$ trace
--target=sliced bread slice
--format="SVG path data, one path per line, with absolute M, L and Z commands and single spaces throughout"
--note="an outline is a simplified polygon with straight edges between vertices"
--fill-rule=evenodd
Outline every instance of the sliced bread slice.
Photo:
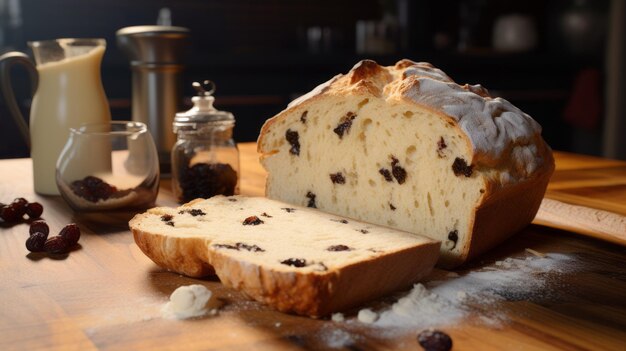
M 207 200 L 196 200 L 177 208 L 155 208 L 134 217 L 130 222 L 135 241 L 142 251 L 157 264 L 169 270 L 194 277 L 200 277 L 215 273 L 225 285 L 240 290 L 250 297 L 282 311 L 317 317 L 356 306 L 399 289 L 408 287 L 429 273 L 437 260 L 439 253 L 439 242 L 420 236 L 333 215 L 265 198 L 253 198 L 238 196 L 228 197 L 218 196 Z

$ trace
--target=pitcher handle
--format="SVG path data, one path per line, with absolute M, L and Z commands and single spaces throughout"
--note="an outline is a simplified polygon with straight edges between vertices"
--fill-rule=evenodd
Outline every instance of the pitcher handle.
M 38 73 L 35 65 L 28 56 L 20 52 L 9 52 L 0 56 L 0 90 L 1 90 L 9 111 L 18 127 L 20 132 L 29 148 L 30 148 L 30 137 L 28 125 L 19 108 L 11 85 L 10 74 L 10 70 L 13 64 L 21 64 L 26 68 L 31 80 L 31 92 L 34 96 L 38 86 Z

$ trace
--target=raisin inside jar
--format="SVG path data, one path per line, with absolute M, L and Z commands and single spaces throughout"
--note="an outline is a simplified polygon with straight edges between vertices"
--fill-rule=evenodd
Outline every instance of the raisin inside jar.
M 235 194 L 238 178 L 237 172 L 233 169 L 231 165 L 223 163 L 198 163 L 191 166 L 185 163 L 180 170 L 179 182 L 181 193 L 179 196 L 179 202 L 188 202 L 197 198 L 208 198 L 219 195 L 231 196 Z

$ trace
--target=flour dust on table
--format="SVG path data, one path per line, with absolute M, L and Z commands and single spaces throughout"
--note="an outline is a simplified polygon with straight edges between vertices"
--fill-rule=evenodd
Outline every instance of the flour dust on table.
M 471 316 L 480 315 L 478 319 L 464 320 L 463 323 L 474 323 L 494 328 L 502 327 L 509 319 L 505 311 L 497 309 L 498 304 L 510 301 L 533 300 L 545 299 L 558 293 L 555 287 L 559 286 L 562 276 L 580 271 L 580 262 L 572 255 L 552 253 L 548 254 L 532 253 L 528 251 L 529 256 L 519 258 L 507 258 L 463 275 L 450 272 L 441 279 L 422 284 L 416 284 L 409 292 L 402 295 L 393 303 L 378 309 L 360 310 L 358 316 L 346 317 L 344 322 L 339 322 L 336 318 L 334 324 L 348 330 L 341 333 L 326 333 L 326 343 L 330 346 L 335 345 L 342 340 L 354 340 L 354 335 L 350 336 L 349 330 L 362 327 L 375 328 L 380 336 L 384 338 L 413 331 L 418 332 L 424 329 L 434 327 L 442 328 L 453 327 L 460 321 Z M 367 324 L 362 321 L 363 312 L 369 316 Z M 378 314 L 375 318 L 372 313 Z

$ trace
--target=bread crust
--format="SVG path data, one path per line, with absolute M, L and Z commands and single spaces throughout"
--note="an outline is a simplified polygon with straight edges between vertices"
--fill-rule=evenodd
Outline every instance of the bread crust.
M 243 292 L 248 296 L 271 306 L 280 311 L 315 317 L 320 317 L 357 306 L 365 302 L 407 287 L 428 275 L 439 257 L 439 243 L 433 242 L 424 245 L 390 253 L 344 267 L 339 270 L 323 272 L 300 273 L 279 271 L 239 261 L 213 249 L 210 254 L 210 261 L 222 283 Z M 378 279 L 373 284 L 372 279 Z

